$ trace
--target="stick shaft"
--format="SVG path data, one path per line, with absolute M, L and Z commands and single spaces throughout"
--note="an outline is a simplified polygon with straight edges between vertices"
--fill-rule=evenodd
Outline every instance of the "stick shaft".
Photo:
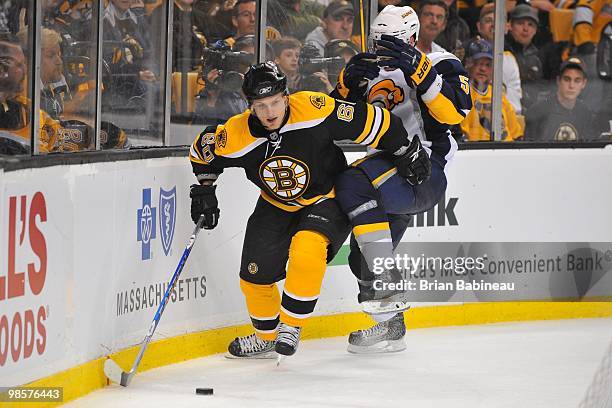
M 168 301 L 170 294 L 175 286 L 193 247 L 204 220 L 204 215 L 201 215 L 184 251 L 164 295 L 152 321 L 147 334 L 143 340 L 138 354 L 130 370 L 127 375 L 125 387 L 127 385 L 136 371 L 160 320 Z

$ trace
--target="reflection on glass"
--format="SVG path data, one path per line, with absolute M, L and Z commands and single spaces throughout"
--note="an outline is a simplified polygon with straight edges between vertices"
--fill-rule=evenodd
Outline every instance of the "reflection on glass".
M 47 0 L 42 2 L 42 23 L 40 48 L 41 60 L 41 111 L 47 116 L 58 123 L 57 132 L 57 143 L 53 151 L 68 152 L 91 150 L 95 148 L 94 130 L 95 124 L 96 51 L 97 31 L 97 24 L 92 18 L 92 2 L 88 1 L 68 3 Z
M 103 12 L 103 78 L 102 111 L 103 129 L 119 129 L 123 132 L 119 137 L 115 137 L 109 132 L 100 136 L 108 137 L 106 143 L 108 148 L 122 148 L 121 144 L 144 145 L 160 145 L 163 141 L 164 99 L 165 43 L 161 41 L 154 43 L 152 39 L 165 38 L 167 27 L 165 19 L 166 11 L 164 2 L 152 10 L 146 8 L 142 3 L 129 0 L 110 0 Z
M 352 1 L 336 0 L 324 4 L 308 0 L 270 0 L 268 4 L 268 23 L 267 32 L 271 33 L 270 45 L 274 53 L 274 60 L 288 77 L 290 92 L 306 90 L 328 93 L 332 91 L 337 81 L 339 73 L 351 57 L 360 51 L 361 35 L 355 34 L 360 32 L 358 13 Z
M 32 67 L 27 55 L 27 49 L 30 38 L 27 33 L 27 21 L 25 17 L 29 11 L 21 1 L 5 1 L 0 3 L 0 154 L 8 155 L 29 154 L 31 141 L 30 126 L 31 99 L 27 93 L 26 78 L 31 77 Z M 47 152 L 54 148 L 55 134 L 45 132 L 41 139 L 41 152 Z M 22 45 L 21 37 L 24 41 Z
M 473 107 L 460 126 L 467 141 L 489 141 L 493 139 L 491 135 L 492 123 L 492 103 L 493 55 L 493 46 L 486 40 L 478 38 L 468 43 L 465 50 L 465 67 L 468 71 L 470 91 Z M 523 137 L 524 129 L 517 116 L 514 108 L 504 93 L 502 97 L 502 130 L 501 141 L 513 141 Z
M 254 0 L 225 1 L 214 6 L 209 2 L 193 2 L 175 0 L 174 5 L 174 27 L 172 85 L 172 119 L 173 127 L 171 144 L 188 144 L 204 125 L 212 125 L 225 122 L 228 118 L 247 109 L 247 104 L 241 89 L 244 74 L 250 65 L 256 62 L 255 53 L 256 45 L 255 28 L 256 4 Z M 178 128 L 182 124 L 194 124 L 195 126 Z
M 231 47 L 224 41 L 220 41 L 204 50 L 202 72 L 201 74 L 206 87 L 198 94 L 196 104 L 195 123 L 202 124 L 217 124 L 225 122 L 229 117 L 240 113 L 247 109 L 247 104 L 241 90 L 243 78 L 249 66 L 255 62 L 255 35 L 248 35 L 237 38 Z
M 602 2 L 567 1 L 554 3 L 544 2 L 535 2 L 524 4 L 507 3 L 508 18 L 507 31 L 498 35 L 504 35 L 502 115 L 503 140 L 514 140 L 518 139 L 545 142 L 610 140 L 612 112 L 612 80 L 609 48 L 612 43 L 612 23 L 608 12 L 612 10 Z M 463 59 L 470 72 L 470 80 L 474 109 L 462 125 L 463 137 L 467 140 L 486 140 L 490 132 L 491 121 L 490 92 L 482 83 L 483 72 L 488 70 L 474 58 L 468 59 L 469 47 L 475 40 L 475 36 L 457 51 L 457 57 Z M 468 19 L 470 29 L 480 37 L 492 44 L 494 40 L 494 4 L 488 4 L 478 9 L 459 9 L 459 13 Z M 514 110 L 516 120 L 523 131 L 516 131 L 510 107 Z M 482 132 L 473 132 L 479 125 L 483 128 Z M 453 16 L 452 5 L 448 15 Z M 422 32 L 425 21 L 421 20 Z

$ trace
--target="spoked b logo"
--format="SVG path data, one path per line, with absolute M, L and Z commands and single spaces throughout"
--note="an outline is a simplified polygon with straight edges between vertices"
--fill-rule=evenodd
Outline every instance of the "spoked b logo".
M 289 156 L 273 156 L 262 163 L 260 167 L 260 177 L 267 187 L 274 198 L 281 201 L 289 201 L 297 199 L 305 192 L 308 187 L 310 180 L 310 172 L 306 164 L 301 161 Z

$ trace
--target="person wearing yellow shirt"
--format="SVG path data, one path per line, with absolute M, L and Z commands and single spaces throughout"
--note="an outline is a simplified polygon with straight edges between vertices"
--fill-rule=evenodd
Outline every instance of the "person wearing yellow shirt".
M 493 54 L 491 44 L 487 41 L 480 38 L 469 43 L 466 52 L 466 67 L 469 73 L 470 79 L 471 96 L 473 105 L 472 109 L 460 125 L 463 133 L 468 141 L 487 141 L 492 140 L 491 134 L 492 124 L 492 88 L 491 84 L 493 64 Z M 518 120 L 514 109 L 504 94 L 502 98 L 502 141 L 512 141 L 523 137 L 524 130 Z
M 27 71 L 27 63 L 22 49 L 19 44 L 8 41 L 0 41 L 0 129 L 18 137 L 23 144 L 29 146 L 30 140 L 30 130 L 29 121 L 31 109 L 31 102 L 23 95 L 25 78 Z M 40 110 L 40 130 L 39 149 L 41 153 L 45 153 L 56 150 L 60 126 L 59 122 L 55 121 L 45 112 Z

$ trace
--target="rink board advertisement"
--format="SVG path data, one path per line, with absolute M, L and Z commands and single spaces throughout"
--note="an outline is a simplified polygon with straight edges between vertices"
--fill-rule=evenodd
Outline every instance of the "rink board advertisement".
M 20 385 L 136 344 L 143 338 L 194 226 L 189 213 L 189 185 L 195 181 L 187 157 L 140 160 L 53 167 L 0 173 L 0 226 L 0 386 Z M 533 300 L 556 298 L 586 298 L 611 295 L 610 264 L 612 233 L 609 182 L 612 171 L 612 149 L 573 150 L 459 151 L 448 173 L 449 185 L 445 198 L 428 213 L 414 219 L 399 250 L 412 255 L 450 256 L 487 255 L 492 265 L 506 265 L 506 273 L 481 273 L 472 277 L 493 282 L 511 281 L 523 289 L 506 299 Z M 258 190 L 247 182 L 241 170 L 228 170 L 221 176 L 218 191 L 221 213 L 219 226 L 213 231 L 202 230 L 153 339 L 249 322 L 238 284 L 238 270 L 245 225 L 258 196 Z M 326 275 L 317 314 L 330 314 L 358 310 L 355 282 L 346 265 L 346 250 L 337 260 Z M 432 302 L 502 300 L 487 292 L 433 287 L 433 292 L 414 299 Z M 535 256 L 545 261 L 543 269 L 535 258 L 533 273 L 517 272 L 517 261 L 525 262 Z M 563 256 L 563 270 L 557 271 L 548 260 Z M 439 282 L 444 282 L 453 274 L 440 270 Z

